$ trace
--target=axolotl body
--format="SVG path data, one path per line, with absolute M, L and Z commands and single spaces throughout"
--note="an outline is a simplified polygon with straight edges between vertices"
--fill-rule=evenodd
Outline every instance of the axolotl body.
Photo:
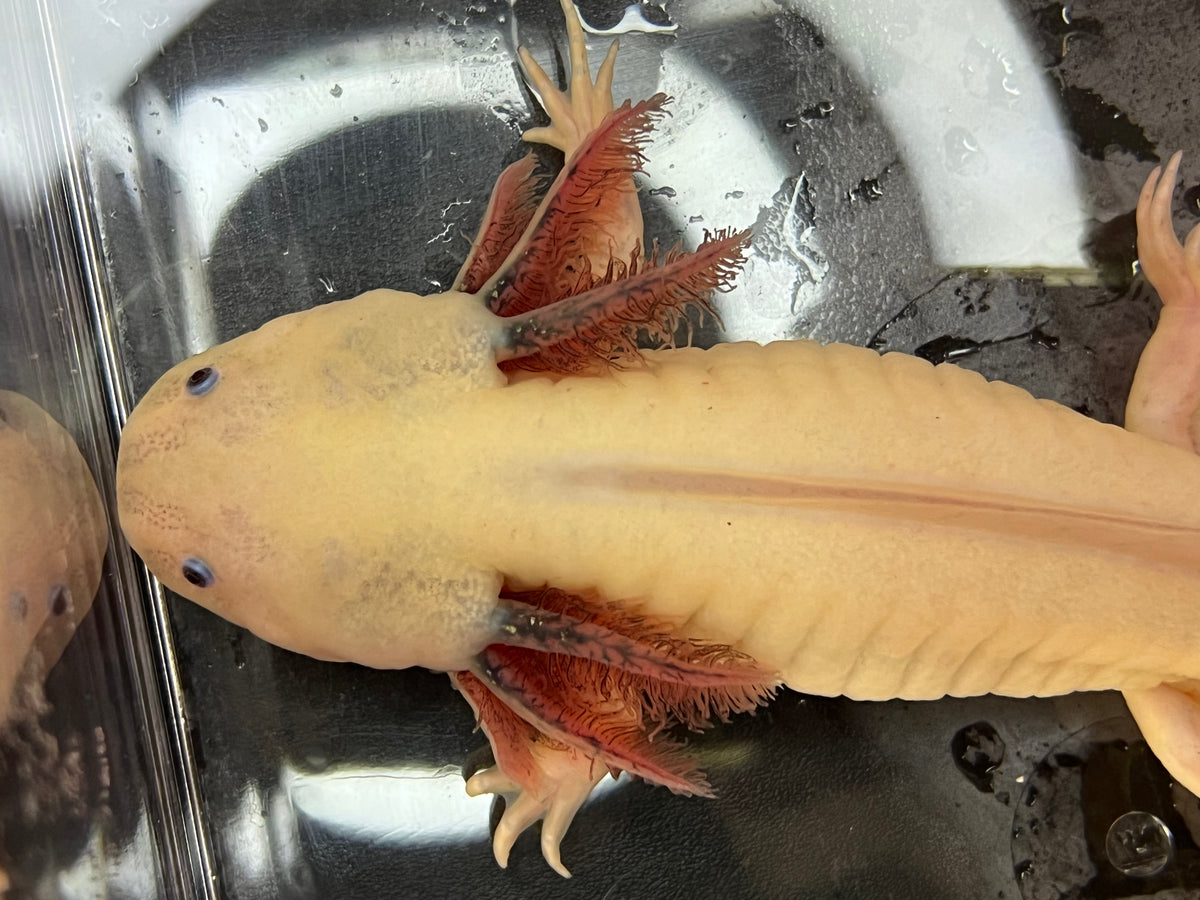
M 1200 382 L 1200 231 L 1180 247 L 1171 228 L 1169 202 L 1179 160 L 1151 176 L 1139 205 L 1142 262 L 1168 304 L 1137 375 L 1125 431 L 949 365 L 806 341 L 639 351 L 636 332 L 669 335 L 683 309 L 730 283 L 748 236 L 719 232 L 691 254 L 645 254 L 633 180 L 647 132 L 665 97 L 612 109 L 612 50 L 592 84 L 575 9 L 565 0 L 572 60 L 571 89 L 560 93 L 526 53 L 522 57 L 552 123 L 525 136 L 564 150 L 566 165 L 540 200 L 528 158 L 504 171 L 455 290 L 431 297 L 383 289 L 285 317 L 173 367 L 142 399 L 126 426 L 117 472 L 121 521 L 132 545 L 167 586 L 275 644 L 319 658 L 386 668 L 422 666 L 451 673 L 492 741 L 498 765 L 469 779 L 468 792 L 515 792 L 493 840 L 502 865 L 518 833 L 543 816 L 542 853 L 562 873 L 558 843 L 582 801 L 606 771 L 625 770 L 683 793 L 708 793 L 708 783 L 662 727 L 699 726 L 763 703 L 778 684 L 804 692 L 874 700 L 996 693 L 1025 697 L 1095 689 L 1121 689 L 1152 747 L 1182 784 L 1200 790 Z

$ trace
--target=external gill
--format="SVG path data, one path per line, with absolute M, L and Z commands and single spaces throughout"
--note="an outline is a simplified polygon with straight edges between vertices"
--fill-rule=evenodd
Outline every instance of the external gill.
M 777 677 L 756 665 L 753 660 L 725 645 L 685 639 L 672 634 L 665 624 L 631 613 L 625 606 L 549 588 L 530 592 L 505 592 L 496 614 L 498 640 L 481 651 L 470 673 L 519 717 L 542 734 L 599 758 L 609 769 L 624 770 L 683 794 L 710 794 L 707 782 L 678 742 L 659 734 L 664 729 L 680 724 L 697 731 L 737 713 L 750 711 L 769 700 L 778 683 Z
M 453 288 L 472 295 L 498 319 L 490 323 L 492 347 L 501 370 L 526 369 L 554 375 L 597 374 L 641 358 L 640 339 L 670 342 L 689 304 L 711 314 L 709 294 L 729 287 L 749 241 L 749 233 L 719 232 L 690 255 L 673 249 L 660 261 L 657 246 L 646 260 L 642 218 L 634 177 L 645 162 L 643 151 L 654 123 L 664 115 L 665 94 L 614 109 L 611 88 L 616 43 L 591 81 L 583 32 L 572 2 L 561 0 L 570 39 L 570 89 L 560 92 L 526 51 L 520 53 L 525 70 L 551 120 L 549 127 L 529 130 L 524 137 L 562 150 L 566 163 L 543 196 L 531 156 L 509 167 L 498 181 L 479 232 Z M 667 628 L 600 599 L 549 589 L 530 592 L 504 591 L 497 613 L 495 642 L 481 652 L 470 670 L 453 673 L 453 681 L 472 706 L 495 751 L 496 766 L 469 777 L 468 794 L 503 793 L 511 797 L 493 836 L 493 852 L 502 867 L 518 835 L 540 818 L 542 855 L 564 877 L 559 844 L 576 812 L 605 772 L 627 771 L 681 793 L 711 794 L 707 781 L 679 743 L 659 733 L 678 724 L 697 730 L 766 702 L 779 680 L 727 646 L 682 640 Z
M 614 279 L 611 267 L 606 280 L 590 290 L 506 320 L 502 336 L 496 346 L 497 359 L 519 368 L 575 374 L 637 360 L 639 332 L 659 341 L 669 341 L 685 309 L 690 304 L 714 315 L 707 299 L 714 290 L 727 290 L 741 262 L 751 234 L 726 230 L 708 238 L 695 253 L 670 252 L 660 265 L 655 258 L 639 263 L 636 257 L 631 259 L 625 277 Z
M 637 104 L 627 102 L 608 116 L 564 166 L 548 190 L 522 235 L 479 292 L 493 312 L 507 317 L 591 288 L 595 281 L 593 268 L 605 269 L 608 261 L 623 256 L 635 244 L 641 244 L 641 222 L 631 231 L 626 200 L 636 201 L 636 188 L 632 180 L 645 161 L 643 151 L 654 123 L 664 116 L 668 97 L 661 93 Z
M 768 702 L 779 680 L 728 646 L 679 638 L 664 625 L 597 597 L 547 588 L 534 591 L 504 591 L 496 614 L 497 642 L 483 649 L 471 670 L 452 673 L 454 684 L 470 703 L 493 748 L 496 766 L 471 774 L 466 787 L 471 796 L 494 792 L 510 797 L 491 842 L 496 859 L 503 867 L 518 836 L 540 818 L 542 855 L 558 873 L 570 876 L 561 860 L 560 843 L 576 813 L 602 776 L 626 771 L 682 794 L 713 795 L 696 762 L 679 742 L 660 733 L 680 723 L 694 730 Z
M 564 592 L 547 590 L 529 595 L 533 602 L 508 598 L 498 601 L 494 618 L 499 645 L 586 659 L 627 673 L 658 681 L 716 690 L 750 687 L 756 690 L 773 679 L 747 656 L 724 645 L 706 643 L 675 636 L 665 626 L 633 614 L 613 603 L 594 611 L 583 606 L 585 599 L 557 610 L 546 605 L 554 597 L 566 600 L 572 596 Z M 699 712 L 706 717 L 716 714 L 727 719 L 729 708 L 715 709 L 710 703 Z
M 637 359 L 639 338 L 669 343 L 688 304 L 712 315 L 707 298 L 712 291 L 727 289 L 742 261 L 750 233 L 727 230 L 711 236 L 694 254 L 671 250 L 660 260 L 657 248 L 645 259 L 639 225 L 631 231 L 627 203 L 637 204 L 632 178 L 644 161 L 642 150 L 667 98 L 661 94 L 634 106 L 627 103 L 611 113 L 573 154 L 540 203 L 536 203 L 538 184 L 530 157 L 511 165 L 499 179 L 471 254 L 456 282 L 456 289 L 475 293 L 495 315 L 512 320 L 496 337 L 497 356 L 503 368 L 576 374 L 599 371 Z

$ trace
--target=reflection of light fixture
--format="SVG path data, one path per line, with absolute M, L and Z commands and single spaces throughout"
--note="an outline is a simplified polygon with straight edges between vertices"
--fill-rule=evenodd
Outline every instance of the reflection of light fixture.
M 397 36 L 383 33 L 334 46 L 310 47 L 277 63 L 223 84 L 203 84 L 180 101 L 156 97 L 137 112 L 143 120 L 140 132 L 154 155 L 162 159 L 196 191 L 193 232 L 204 244 L 196 249 L 207 253 L 223 218 L 261 174 L 287 160 L 296 150 L 319 142 L 356 124 L 415 110 L 438 110 L 469 107 L 485 96 L 518 97 L 520 89 L 512 66 L 462 66 L 454 63 L 461 51 L 448 31 L 431 29 Z M 164 117 L 171 117 L 173 133 L 158 143 L 153 138 Z
M 159 869 L 158 841 L 151 833 L 147 810 L 142 806 L 134 831 L 121 844 L 115 844 L 107 828 L 97 825 L 91 829 L 86 846 L 70 865 L 60 870 L 55 877 L 56 896 L 69 897 L 96 897 L 98 887 L 104 885 L 107 889 L 105 896 L 154 897 L 159 895 L 158 877 L 162 874 Z
M 1085 266 L 1079 249 L 1088 213 L 1076 182 L 1071 147 L 1041 69 L 1001 0 L 931 0 L 917 5 L 906 0 L 790 0 L 799 13 L 817 24 L 875 101 L 903 150 L 906 164 L 918 182 L 936 260 L 947 265 L 1071 269 Z M 461 51 L 445 29 L 406 34 L 402 58 L 387 37 L 337 48 L 345 66 L 331 69 L 325 56 L 295 57 L 256 78 L 223 88 L 224 116 L 208 95 L 185 101 L 180 132 L 189 134 L 172 155 L 194 152 L 180 172 L 206 190 L 197 234 L 210 241 L 218 220 L 257 174 L 295 146 L 310 143 L 347 124 L 350 117 L 394 113 L 404 101 L 389 83 L 398 65 L 419 78 L 422 105 L 441 107 L 477 100 L 481 90 L 519 97 L 511 66 L 458 66 Z M 58 21 L 64 58 L 72 62 L 77 85 L 98 85 L 97 95 L 80 100 L 109 108 L 137 69 L 206 5 L 204 0 L 181 0 L 165 18 L 159 0 L 104 5 Z M 739 18 L 770 13 L 768 4 L 694 0 L 686 16 L 692 28 L 731 25 Z M 297 83 L 299 73 L 325 71 L 345 90 L 351 81 L 363 87 L 353 103 L 329 96 L 330 85 Z M 241 138 L 233 145 L 196 144 L 195 134 L 228 135 L 233 118 Z M 746 192 L 764 206 L 783 179 L 775 178 L 766 192 Z M 16 35 L 3 42 L 38 46 L 37 35 Z M 738 150 L 740 181 L 746 164 L 754 141 Z M 680 172 L 670 173 L 676 191 Z M 271 130 L 260 131 L 260 117 Z
M 1088 268 L 1080 250 L 1090 213 L 1077 181 L 1074 149 L 1044 75 L 1025 38 L 1000 0 L 929 0 L 918 4 L 908 0 L 789 0 L 796 12 L 816 25 L 867 92 L 893 134 L 918 188 L 935 262 L 952 267 L 997 267 L 1078 270 Z M 725 120 L 709 95 L 717 86 L 712 76 L 684 70 L 672 78 L 672 66 L 664 65 L 665 90 L 675 93 L 704 134 L 719 135 L 726 144 Z M 723 0 L 693 0 L 688 7 L 688 25 L 708 31 L 734 27 L 739 18 L 767 13 L 767 3 L 730 4 Z M 759 208 L 769 204 L 783 177 L 769 179 L 757 154 L 746 152 L 751 143 L 737 149 L 736 181 Z M 686 208 L 702 208 L 713 221 L 712 178 L 694 179 L 678 163 L 669 175 Z M 693 195 L 684 203 L 683 179 L 702 180 L 709 201 L 693 207 Z M 693 82 L 703 98 L 692 99 Z M 663 162 L 659 148 L 652 163 Z M 731 184 L 728 174 L 716 184 Z M 740 224 L 746 215 L 731 217 Z
M 326 828 L 361 841 L 403 845 L 466 843 L 487 840 L 490 797 L 468 797 L 459 768 L 402 764 L 387 768 L 339 766 L 313 773 L 284 766 L 279 782 L 298 818 L 316 821 Z
M 298 818 L 311 819 L 328 829 L 360 841 L 391 845 L 444 845 L 487 841 L 491 796 L 468 797 L 459 767 L 407 763 L 385 768 L 341 766 L 313 773 L 285 766 L 280 774 L 280 786 Z M 610 791 L 619 783 L 606 775 L 587 802 Z
M 1074 163 L 1076 154 L 1040 65 L 1002 0 L 924 0 L 920 4 L 906 0 L 790 0 L 797 10 L 816 24 L 870 94 L 902 150 L 905 164 L 919 185 L 926 224 L 936 262 L 954 267 L 1004 267 L 1078 270 L 1088 268 L 1080 251 L 1090 211 L 1078 185 Z
M 675 33 L 678 29 L 678 25 L 673 23 L 656 24 L 646 19 L 643 13 L 643 9 L 641 3 L 633 3 L 626 7 L 620 21 L 612 27 L 601 29 L 589 25 L 587 21 L 581 17 L 581 23 L 584 30 L 591 34 L 603 36 L 615 36 L 632 32 L 651 33 Z

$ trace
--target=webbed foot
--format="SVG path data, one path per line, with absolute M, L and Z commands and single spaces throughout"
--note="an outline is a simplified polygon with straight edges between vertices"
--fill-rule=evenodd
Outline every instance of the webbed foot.
M 1155 167 L 1142 189 L 1137 209 L 1138 254 L 1142 269 L 1159 294 L 1163 304 L 1157 327 L 1142 354 L 1126 408 L 1126 427 L 1193 452 L 1200 452 L 1200 226 L 1194 227 L 1182 245 L 1176 236 L 1171 215 L 1171 202 L 1182 153 L 1172 155 L 1164 171 Z
M 510 852 L 519 835 L 536 822 L 542 820 L 540 843 L 543 857 L 554 870 L 564 877 L 572 876 L 561 860 L 561 841 L 579 809 L 608 770 L 596 758 L 568 745 L 538 735 L 530 742 L 528 750 L 537 775 L 526 783 L 520 783 L 496 766 L 478 772 L 466 782 L 466 791 L 471 797 L 490 793 L 506 795 L 508 802 L 493 836 L 493 853 L 498 865 L 506 868 Z
M 577 11 L 571 0 L 560 0 L 568 34 L 570 69 L 569 86 L 565 92 L 559 89 L 524 46 L 518 50 L 528 80 L 539 96 L 539 101 L 551 119 L 550 126 L 528 129 L 522 137 L 526 142 L 547 144 L 561 150 L 569 158 L 614 109 L 611 89 L 618 43 L 613 42 L 593 81 L 590 72 L 585 36 Z

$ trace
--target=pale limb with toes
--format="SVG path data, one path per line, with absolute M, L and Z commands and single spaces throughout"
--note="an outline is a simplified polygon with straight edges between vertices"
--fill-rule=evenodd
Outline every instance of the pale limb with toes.
M 1193 228 L 1182 245 L 1174 232 L 1170 205 L 1182 155 L 1179 151 L 1172 156 L 1164 170 L 1155 167 L 1142 189 L 1137 209 L 1138 254 L 1142 269 L 1159 294 L 1163 304 L 1157 326 L 1142 354 L 1126 408 L 1126 428 L 1194 452 L 1200 451 L 1200 226 Z
M 614 40 L 598 70 L 594 82 L 591 76 L 585 36 L 577 10 L 571 0 L 560 0 L 568 35 L 570 72 L 567 91 L 560 90 L 525 47 L 518 50 L 526 77 L 551 121 L 549 126 L 533 128 L 523 132 L 525 142 L 544 144 L 562 150 L 568 168 L 589 139 L 615 110 L 611 87 L 619 43 Z M 633 249 L 642 247 L 643 220 L 636 190 L 631 177 L 608 201 L 612 226 L 609 232 L 590 235 L 580 246 L 597 274 L 603 273 L 610 260 L 627 260 Z
M 493 837 L 493 853 L 498 864 L 506 869 L 510 850 L 522 832 L 542 818 L 540 843 L 543 857 L 554 870 L 564 877 L 572 876 L 561 860 L 560 844 L 576 814 L 595 787 L 607 772 L 607 768 L 594 757 L 567 745 L 540 737 L 527 748 L 536 761 L 539 785 L 536 790 L 523 786 L 494 766 L 474 774 L 465 785 L 470 797 L 493 793 L 505 795 L 508 802 Z
M 584 32 L 572 0 L 560 0 L 568 33 L 570 68 L 568 91 L 560 90 L 524 46 L 518 50 L 528 80 L 539 95 L 539 101 L 551 119 L 550 126 L 529 129 L 522 136 L 526 142 L 547 144 L 563 151 L 568 159 L 614 108 L 611 90 L 618 43 L 614 40 L 593 82 L 591 76 Z
M 1177 238 L 1172 221 L 1171 203 L 1182 155 L 1176 151 L 1164 169 L 1156 166 L 1143 186 L 1137 208 L 1138 254 L 1142 270 L 1160 295 L 1163 304 L 1157 326 L 1140 359 L 1126 409 L 1126 428 L 1192 452 L 1200 452 L 1200 225 L 1193 228 L 1182 245 Z M 1200 681 L 1186 680 L 1140 690 L 1126 690 L 1122 694 L 1147 743 L 1177 781 L 1194 793 L 1200 793 Z

